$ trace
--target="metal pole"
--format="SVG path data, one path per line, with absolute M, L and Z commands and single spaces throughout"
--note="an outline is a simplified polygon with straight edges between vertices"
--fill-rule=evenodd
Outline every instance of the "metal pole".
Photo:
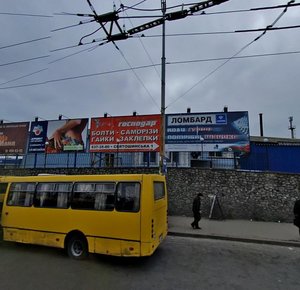
M 119 158 L 119 139 L 115 140 L 117 141 L 117 167 L 119 167 L 119 160 L 118 162 Z
M 293 126 L 293 116 L 290 116 L 289 119 L 290 125 L 289 130 L 291 130 L 291 138 L 294 139 L 295 138 L 294 134 L 294 130 L 297 128 Z
M 162 30 L 162 48 L 161 69 L 161 132 L 160 153 L 160 173 L 163 174 L 165 173 L 164 165 L 165 153 L 165 83 L 166 67 L 165 46 L 165 24 L 166 4 L 166 0 L 161 0 L 161 7 L 164 20 L 163 19 Z
M 259 114 L 260 128 L 260 136 L 263 137 L 264 136 L 263 129 L 263 114 L 261 113 Z
M 44 168 L 46 168 L 47 164 L 47 151 L 45 151 L 45 155 L 44 158 L 45 156 L 44 163 Z
M 77 166 L 77 151 L 75 151 L 74 156 L 74 168 L 78 167 Z

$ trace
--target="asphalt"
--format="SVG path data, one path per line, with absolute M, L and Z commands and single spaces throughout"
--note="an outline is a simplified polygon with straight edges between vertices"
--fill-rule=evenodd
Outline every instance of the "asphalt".
M 261 222 L 249 220 L 227 220 L 201 219 L 199 225 L 202 229 L 194 229 L 191 227 L 192 217 L 178 216 L 168 216 L 168 236 L 176 236 L 198 238 L 223 240 L 244 242 L 251 243 L 267 244 L 291 247 L 300 247 L 300 237 L 298 228 L 291 223 L 269 222 Z M 2 240 L 2 230 L 0 226 L 0 243 Z
M 225 220 L 201 219 L 199 225 L 202 229 L 194 229 L 191 227 L 192 217 L 178 216 L 168 216 L 168 223 L 169 227 L 168 231 L 168 235 L 173 236 L 200 238 L 225 240 L 234 241 L 253 243 L 267 244 L 294 247 L 300 247 L 300 237 L 298 228 L 291 223 L 271 222 L 263 222 L 247 220 Z

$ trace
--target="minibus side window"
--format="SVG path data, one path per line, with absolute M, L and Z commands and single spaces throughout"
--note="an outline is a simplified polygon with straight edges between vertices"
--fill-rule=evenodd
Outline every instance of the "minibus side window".
M 34 205 L 35 207 L 56 208 L 68 208 L 69 204 L 69 199 L 72 188 L 72 183 L 40 183 L 37 185 L 36 196 L 35 194 Z
M 7 205 L 12 206 L 24 206 L 28 207 L 32 206 L 33 202 L 33 197 L 35 189 L 35 183 L 12 183 L 10 189 L 7 200 Z
M 4 183 L 0 182 L 0 194 L 1 194 L 5 193 L 7 189 L 8 183 Z
M 163 199 L 165 196 L 165 184 L 162 182 L 154 182 L 154 199 L 156 200 Z
M 95 184 L 93 183 L 76 183 L 74 187 L 72 200 L 71 207 L 74 209 L 94 209 L 95 199 L 95 192 L 94 187 L 95 189 Z
M 68 208 L 70 204 L 70 200 L 73 184 L 71 183 L 59 183 L 56 185 L 58 194 L 57 199 L 57 208 Z
M 119 211 L 134 212 L 138 212 L 140 208 L 140 183 L 136 182 L 119 182 L 118 185 L 117 189 L 116 210 Z
M 4 198 L 8 185 L 8 183 L 4 183 L 0 182 L 0 215 L 1 217 L 1 213 L 3 204 Z
M 94 208 L 97 210 L 113 210 L 114 208 L 114 203 L 115 199 L 114 195 L 115 189 L 115 184 L 113 183 L 97 183 L 95 189 L 95 195 L 96 193 L 95 199 L 95 203 Z
M 105 211 L 110 210 L 110 211 L 114 209 L 115 194 L 115 183 L 111 182 L 100 182 L 98 183 L 76 183 L 74 187 L 73 196 L 71 205 L 73 209 L 79 209 L 98 210 Z
M 40 183 L 37 185 L 37 189 L 34 203 L 35 207 L 56 207 L 57 199 L 57 194 L 55 191 L 55 183 Z

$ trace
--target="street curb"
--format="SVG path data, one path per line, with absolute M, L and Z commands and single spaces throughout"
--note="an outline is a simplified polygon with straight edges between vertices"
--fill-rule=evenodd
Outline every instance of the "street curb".
M 199 234 L 184 233 L 172 232 L 168 232 L 169 236 L 188 237 L 194 238 L 211 239 L 242 242 L 247 243 L 265 244 L 270 245 L 282 246 L 289 247 L 299 247 L 300 249 L 300 242 L 286 241 L 263 240 L 259 239 L 243 238 L 236 237 L 220 236 L 215 235 Z

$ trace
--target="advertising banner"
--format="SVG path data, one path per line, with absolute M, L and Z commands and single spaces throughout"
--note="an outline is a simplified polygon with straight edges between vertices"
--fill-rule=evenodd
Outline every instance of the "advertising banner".
M 28 151 L 30 153 L 56 153 L 74 151 L 85 151 L 86 147 L 88 119 L 70 119 L 68 120 L 64 120 L 42 121 L 32 122 L 31 125 L 29 142 Z
M 250 151 L 250 142 L 248 112 L 220 112 L 218 113 L 198 113 L 172 114 L 166 115 L 166 151 L 208 151 L 212 152 L 217 151 L 223 151 L 245 153 Z
M 142 152 L 159 151 L 160 141 L 160 115 L 141 115 L 137 116 L 104 117 L 96 118 L 91 118 L 90 139 L 90 152 Z
M 18 123 L 6 123 L 0 124 L 0 154 L 24 154 L 26 150 L 27 138 L 28 136 L 29 122 L 20 122 Z

